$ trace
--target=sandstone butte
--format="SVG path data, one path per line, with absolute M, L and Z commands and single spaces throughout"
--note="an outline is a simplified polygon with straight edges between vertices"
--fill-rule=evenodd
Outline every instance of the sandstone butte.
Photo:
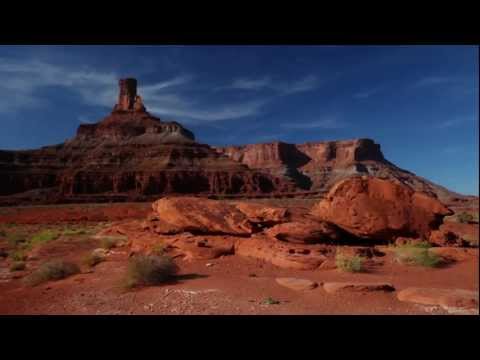
M 362 174 L 389 179 L 425 193 L 437 196 L 443 201 L 466 201 L 467 197 L 457 194 L 397 167 L 385 159 L 378 144 L 369 139 L 309 143 L 298 145 L 279 142 L 232 147 L 212 147 L 196 142 L 193 133 L 176 122 L 165 122 L 149 113 L 137 91 L 137 81 L 133 79 L 120 79 L 119 84 L 120 90 L 117 103 L 109 115 L 96 123 L 80 125 L 75 136 L 63 143 L 38 149 L 16 151 L 0 150 L 0 205 L 49 203 L 123 201 L 142 201 L 153 200 L 162 194 L 195 194 L 203 196 L 246 197 L 272 196 L 276 197 L 317 195 L 325 193 L 335 183 L 350 176 Z

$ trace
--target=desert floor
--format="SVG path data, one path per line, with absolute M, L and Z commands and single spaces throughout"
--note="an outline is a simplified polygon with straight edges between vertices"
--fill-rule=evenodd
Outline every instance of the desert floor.
M 157 314 L 165 315 L 192 314 L 318 314 L 327 315 L 350 314 L 429 314 L 448 314 L 439 307 L 402 302 L 397 299 L 396 292 L 363 292 L 328 294 L 321 286 L 323 282 L 338 281 L 385 282 L 393 284 L 397 291 L 409 287 L 417 287 L 478 290 L 479 278 L 479 263 L 478 248 L 468 248 L 463 259 L 439 268 L 429 268 L 402 265 L 395 261 L 393 254 L 387 247 L 381 247 L 386 255 L 379 257 L 361 273 L 345 273 L 336 269 L 307 271 L 282 269 L 262 261 L 233 255 L 206 261 L 175 259 L 180 268 L 180 274 L 175 281 L 159 286 L 145 287 L 128 290 L 122 285 L 128 262 L 129 249 L 125 246 L 111 249 L 106 261 L 91 268 L 81 265 L 81 273 L 62 280 L 52 281 L 33 287 L 25 284 L 22 279 L 42 262 L 52 259 L 65 259 L 81 264 L 81 260 L 94 249 L 99 248 L 99 240 L 91 236 L 112 222 L 125 219 L 141 218 L 149 212 L 150 204 L 71 205 L 6 208 L 0 208 L 0 249 L 8 251 L 8 237 L 15 232 L 30 235 L 47 229 L 62 234 L 57 239 L 38 245 L 26 262 L 26 270 L 10 271 L 11 260 L 6 256 L 0 257 L 0 314 Z M 296 291 L 283 287 L 274 280 L 279 277 L 293 277 L 315 281 L 320 285 L 313 290 Z M 275 304 L 269 303 L 267 299 L 277 300 Z

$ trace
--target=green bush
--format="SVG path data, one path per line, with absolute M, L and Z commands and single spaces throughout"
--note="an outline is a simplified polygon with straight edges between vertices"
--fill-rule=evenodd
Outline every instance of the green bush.
M 58 232 L 59 231 L 46 229 L 39 232 L 34 235 L 29 239 L 28 244 L 29 242 L 29 247 L 31 247 L 51 241 L 59 238 L 61 234 Z
M 280 304 L 280 301 L 277 300 L 270 297 L 269 297 L 263 301 L 264 304 L 269 305 L 273 305 Z
M 43 264 L 36 270 L 28 276 L 26 277 L 25 281 L 28 285 L 33 286 L 52 280 L 58 280 L 63 279 L 80 272 L 79 266 L 73 263 L 60 260 L 55 260 Z
M 341 271 L 350 272 L 359 272 L 363 271 L 364 258 L 360 256 L 351 256 L 351 257 L 341 254 L 337 254 L 335 260 L 337 268 L 341 270 Z
M 25 261 L 27 258 L 27 256 L 24 251 L 20 250 L 17 250 L 9 254 L 10 258 L 15 261 Z
M 10 271 L 20 271 L 25 269 L 26 267 L 26 263 L 23 261 L 17 261 L 13 263 L 12 264 L 10 267 Z
M 469 223 L 474 221 L 474 216 L 471 214 L 464 212 L 457 214 L 457 221 L 461 223 Z
M 442 264 L 443 260 L 442 258 L 436 254 L 430 252 L 428 248 L 423 248 L 403 246 L 395 249 L 395 257 L 398 262 L 402 264 L 409 265 L 415 265 L 429 267 L 437 267 Z
M 127 275 L 125 285 L 129 288 L 141 285 L 155 285 L 160 284 L 170 279 L 178 272 L 178 267 L 169 256 L 147 255 L 139 255 L 130 259 L 127 271 Z
M 84 235 L 88 233 L 87 230 L 83 229 L 72 229 L 68 228 L 63 231 L 63 235 L 67 236 L 71 236 Z

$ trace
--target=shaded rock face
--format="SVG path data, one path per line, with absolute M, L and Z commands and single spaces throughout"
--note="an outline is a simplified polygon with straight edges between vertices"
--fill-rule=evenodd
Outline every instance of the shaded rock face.
M 273 175 L 294 183 L 298 189 L 316 193 L 322 193 L 328 191 L 336 182 L 352 176 L 368 175 L 391 180 L 409 187 L 417 191 L 421 191 L 437 197 L 443 201 L 449 201 L 464 198 L 464 196 L 457 194 L 405 170 L 399 168 L 384 158 L 379 144 L 370 139 L 356 139 L 352 140 L 322 142 L 299 144 L 291 144 L 280 142 L 240 146 L 220 147 L 215 148 L 218 152 L 244 164 L 253 169 L 260 169 Z
M 436 199 L 419 192 L 415 192 L 407 186 L 396 184 L 387 180 L 364 176 L 346 179 L 336 184 L 329 192 L 326 198 L 312 208 L 311 213 L 321 219 L 335 224 L 346 231 L 359 237 L 371 239 L 381 242 L 392 242 L 399 237 L 419 238 L 428 240 L 432 231 L 438 229 L 442 222 L 444 216 L 454 213 Z
M 263 194 L 278 191 L 294 191 L 293 187 L 280 179 L 249 168 L 244 165 L 218 153 L 207 145 L 195 143 L 194 134 L 176 122 L 165 122 L 147 112 L 137 91 L 136 79 L 122 79 L 119 83 L 119 97 L 112 113 L 97 123 L 80 125 L 75 137 L 59 145 L 44 147 L 37 150 L 15 151 L 0 151 L 0 196 L 27 193 L 23 195 L 25 202 L 31 202 L 38 197 L 40 202 L 105 201 L 144 200 L 153 195 L 174 193 L 181 194 Z M 51 189 L 46 195 L 40 190 Z M 22 196 L 12 198 L 21 201 Z

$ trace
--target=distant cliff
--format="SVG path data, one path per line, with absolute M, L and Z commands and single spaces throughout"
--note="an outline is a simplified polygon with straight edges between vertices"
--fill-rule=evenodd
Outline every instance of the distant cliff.
M 377 177 L 390 179 L 407 185 L 416 190 L 422 191 L 448 202 L 457 199 L 461 199 L 465 197 L 457 194 L 405 170 L 399 168 L 384 158 L 379 144 L 370 139 L 354 139 L 350 140 L 319 142 L 311 142 L 299 145 L 278 142 L 240 146 L 216 147 L 216 151 L 244 164 L 253 169 L 259 170 L 295 183 L 298 188 L 307 191 L 323 192 L 328 190 L 332 185 L 338 181 L 353 175 L 370 174 Z

